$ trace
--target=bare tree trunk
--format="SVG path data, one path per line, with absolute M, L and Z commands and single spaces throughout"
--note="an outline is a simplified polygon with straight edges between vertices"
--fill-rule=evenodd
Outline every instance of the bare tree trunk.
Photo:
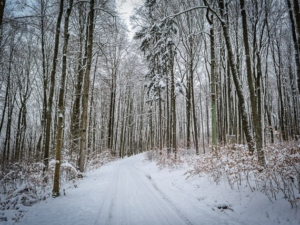
M 158 120 L 159 128 L 159 149 L 161 155 L 162 153 L 162 147 L 163 137 L 162 130 L 163 126 L 162 121 L 162 103 L 161 90 L 159 89 L 159 113 L 158 111 L 159 115 L 158 114 L 159 118 L 159 122 Z
M 6 2 L 6 0 L 0 0 L 0 27 L 1 27 L 3 22 L 4 10 Z
M 10 78 L 8 75 L 7 80 L 6 90 L 5 97 L 4 108 L 3 108 L 1 121 L 0 126 L 0 134 L 1 134 L 4 122 L 5 114 L 6 114 L 6 110 L 8 102 L 9 93 L 10 87 L 9 89 L 10 83 Z
M 91 92 L 90 108 L 89 116 L 88 133 L 88 143 L 87 150 L 88 148 L 87 155 L 88 159 L 86 160 L 89 160 L 90 155 L 92 146 L 93 138 L 95 131 L 93 128 L 94 127 L 93 122 L 94 122 L 92 116 L 93 116 L 94 106 L 94 97 L 95 79 L 97 66 L 98 60 L 98 55 L 97 55 L 95 64 L 94 68 L 94 72 L 93 76 Z
M 75 92 L 75 99 L 73 103 L 73 107 L 72 111 L 71 120 L 70 131 L 71 129 L 70 136 L 70 152 L 71 158 L 74 151 L 77 155 L 79 152 L 80 129 L 80 103 L 82 90 L 82 86 L 84 73 L 84 65 L 86 61 L 86 58 L 82 59 L 83 58 L 84 26 L 84 22 L 82 16 L 83 13 L 84 15 L 82 3 L 79 3 L 78 9 L 79 11 L 79 28 L 80 26 L 79 43 L 80 43 L 78 57 L 77 78 Z
M 210 18 L 209 17 L 207 13 L 207 19 L 210 25 L 210 53 L 211 61 L 210 59 L 211 71 L 211 79 L 210 83 L 211 91 L 211 114 L 212 120 L 211 118 L 212 124 L 212 147 L 213 151 L 217 147 L 218 143 L 217 126 L 217 119 L 216 100 L 216 90 L 215 71 L 215 47 L 214 28 L 214 19 L 212 14 Z
M 265 161 L 264 154 L 262 147 L 262 123 L 261 112 L 259 109 L 261 108 L 260 95 L 260 78 L 261 80 L 260 72 L 258 75 L 256 79 L 257 89 L 258 93 L 256 96 L 255 91 L 253 77 L 251 66 L 250 50 L 248 37 L 247 24 L 247 18 L 244 0 L 240 0 L 241 14 L 242 14 L 243 34 L 244 42 L 246 57 L 246 61 L 248 85 L 250 93 L 250 99 L 252 111 L 252 119 L 254 127 L 255 133 L 256 144 L 256 148 L 260 165 L 264 166 L 265 165 Z M 260 60 L 257 65 L 260 66 Z M 259 73 L 261 70 L 259 67 Z
M 300 52 L 300 4 L 299 0 L 293 0 L 293 10 L 295 17 L 296 21 L 295 25 L 298 36 L 297 40 L 298 46 L 298 52 Z M 298 85 L 300 84 L 299 81 L 300 83 L 300 77 L 298 77 Z M 298 86 L 299 88 L 300 88 L 300 86 Z M 300 89 L 299 90 L 300 93 Z
M 41 131 L 39 139 L 37 146 L 37 153 L 36 151 L 37 160 L 40 160 L 42 155 L 45 150 L 44 147 L 46 127 L 47 104 L 47 98 L 48 80 L 48 76 L 46 68 L 46 64 L 45 43 L 45 13 L 46 9 L 45 8 L 44 1 L 41 1 L 41 9 L 40 7 L 41 15 L 40 21 L 41 31 L 41 40 L 42 60 L 42 64 L 43 84 L 43 106 L 41 122 Z
M 3 161 L 9 161 L 10 147 L 11 124 L 12 118 L 12 114 L 14 105 L 15 97 L 12 91 L 12 82 L 11 78 L 12 66 L 14 51 L 14 41 L 15 37 L 13 36 L 12 35 L 11 42 L 9 60 L 6 89 L 5 100 L 5 104 L 3 112 L 3 116 L 1 122 L 1 131 L 3 125 L 5 114 L 5 110 L 7 106 L 7 118 L 6 131 L 4 144 L 3 151 Z M 4 162 L 3 165 L 4 167 Z
M 192 83 L 191 78 L 189 74 L 187 74 L 187 79 L 186 77 L 187 82 L 186 93 L 186 145 L 187 149 L 190 149 L 191 135 L 191 125 L 190 127 L 191 119 L 191 81 Z
M 170 104 L 169 84 L 169 80 L 167 77 L 166 82 L 166 103 L 165 107 L 166 117 L 166 136 L 167 154 L 171 153 L 170 152 L 171 144 L 171 131 L 170 133 L 171 127 L 171 123 L 170 106 L 169 108 Z
M 139 130 L 140 128 L 139 133 L 139 154 L 141 151 L 142 153 L 144 149 L 143 134 L 143 124 L 144 120 L 143 122 L 144 115 L 143 117 L 144 109 L 144 98 L 143 89 L 141 92 L 141 101 L 140 105 L 141 103 L 140 110 L 140 119 Z
M 90 75 L 92 60 L 93 43 L 94 21 L 94 5 L 95 1 L 91 0 L 90 3 L 89 21 L 87 41 L 88 41 L 86 52 L 86 69 L 84 77 L 84 83 L 82 97 L 82 105 L 81 136 L 80 144 L 79 163 L 79 170 L 84 173 L 85 157 L 86 144 L 87 136 L 86 138 L 87 131 L 88 117 L 87 119 L 88 111 L 89 91 L 90 79 Z
M 177 159 L 177 146 L 176 131 L 177 133 L 176 124 L 176 101 L 175 86 L 174 67 L 174 55 L 173 50 L 171 45 L 170 48 L 170 66 L 171 84 L 171 105 L 172 123 L 172 149 L 175 155 L 175 159 Z
M 295 52 L 294 57 L 295 61 L 298 87 L 299 94 L 300 92 L 300 60 L 299 56 L 300 52 L 300 45 L 299 47 L 300 41 L 299 43 L 300 38 L 300 36 L 298 41 L 297 36 L 297 29 L 300 29 L 300 22 L 298 21 L 297 20 L 296 24 L 293 16 L 293 12 L 290 0 L 286 0 L 288 7 L 290 20 L 291 26 L 292 37 L 294 46 L 294 50 Z M 297 0 L 294 0 L 294 12 L 296 20 L 300 18 L 299 6 Z M 298 35 L 300 35 L 300 31 L 299 30 Z M 299 23 L 299 27 L 298 27 L 297 22 Z M 296 28 L 297 26 L 298 28 Z M 297 10 L 299 11 L 296 11 Z
M 59 46 L 60 31 L 61 21 L 63 13 L 64 0 L 60 0 L 59 14 L 58 15 L 56 27 L 55 43 L 54 48 L 53 61 L 51 75 L 50 86 L 48 102 L 47 107 L 46 123 L 45 142 L 44 158 L 45 170 L 48 170 L 49 160 L 50 141 L 51 133 L 52 113 L 52 107 L 53 103 L 54 91 L 56 75 L 56 71 L 57 61 Z
M 193 62 L 192 58 L 189 67 L 190 65 L 189 71 L 190 69 L 190 90 L 191 100 L 192 116 L 193 120 L 194 134 L 194 143 L 196 151 L 196 154 L 199 155 L 198 137 L 197 119 L 196 114 L 195 104 L 194 87 L 194 75 Z M 191 51 L 193 51 L 193 45 L 191 42 Z M 193 55 L 193 52 L 191 52 L 191 55 Z M 192 40 L 191 41 L 192 43 Z
M 63 143 L 64 118 L 65 114 L 64 110 L 65 102 L 64 98 L 65 92 L 65 84 L 67 73 L 67 52 L 69 37 L 69 19 L 73 5 L 73 0 L 69 0 L 69 5 L 67 9 L 65 17 L 64 30 L 64 43 L 63 48 L 62 69 L 61 80 L 59 92 L 58 115 L 57 137 L 56 148 L 56 162 L 55 167 L 54 182 L 53 186 L 52 195 L 54 197 L 58 197 L 60 194 L 60 173 L 61 159 L 61 155 Z
M 116 68 L 113 68 L 113 71 L 111 77 L 111 88 L 110 103 L 109 114 L 108 133 L 108 141 L 107 146 L 111 151 L 112 155 L 115 155 L 115 153 L 113 150 L 113 139 L 114 129 L 115 111 L 116 93 Z

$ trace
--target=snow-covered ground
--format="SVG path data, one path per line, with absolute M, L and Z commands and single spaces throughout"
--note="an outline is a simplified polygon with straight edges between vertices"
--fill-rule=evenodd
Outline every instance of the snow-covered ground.
M 212 182 L 210 178 L 196 176 L 186 179 L 187 175 L 184 175 L 188 167 L 182 167 L 178 169 L 165 169 L 159 170 L 154 162 L 146 161 L 143 153 L 135 156 L 107 164 L 96 170 L 87 173 L 85 178 L 79 182 L 78 187 L 66 189 L 66 195 L 54 199 L 50 198 L 27 208 L 24 217 L 16 224 L 37 225 L 55 224 L 60 225 L 78 225 L 103 224 L 152 225 L 169 224 L 173 225 L 190 224 L 208 225 L 235 224 L 255 225 L 260 224 L 265 225 L 284 224 L 295 225 L 300 224 L 300 210 L 292 209 L 288 201 L 280 197 L 273 203 L 263 194 L 259 192 L 251 192 L 247 187 L 236 190 L 232 190 L 226 182 L 221 182 L 219 186 Z M 12 224 L 11 220 L 0 224 Z

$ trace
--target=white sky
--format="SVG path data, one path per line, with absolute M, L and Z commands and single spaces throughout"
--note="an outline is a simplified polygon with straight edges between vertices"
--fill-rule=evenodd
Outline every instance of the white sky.
M 131 38 L 133 34 L 132 27 L 130 24 L 130 16 L 132 15 L 134 6 L 141 5 L 143 1 L 144 0 L 116 0 L 117 5 L 120 15 L 125 21 L 127 25 L 129 30 L 131 31 L 129 35 Z

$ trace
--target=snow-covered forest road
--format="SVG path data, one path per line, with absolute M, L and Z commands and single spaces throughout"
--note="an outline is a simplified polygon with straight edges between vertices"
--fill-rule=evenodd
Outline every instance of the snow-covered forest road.
M 150 224 L 148 225 L 157 224 L 191 224 L 183 215 L 179 213 L 176 207 L 170 204 L 170 202 L 166 201 L 166 197 L 151 183 L 151 176 L 145 174 L 135 166 L 140 159 L 140 157 L 131 157 L 119 163 L 117 163 L 110 167 L 110 185 L 104 196 L 99 198 L 100 207 L 95 224 Z
M 50 198 L 27 208 L 28 209 L 21 221 L 15 224 L 30 225 L 94 225 L 162 225 L 166 224 L 177 225 L 193 224 L 198 225 L 257 225 L 262 224 L 272 225 L 276 224 L 299 225 L 299 211 L 291 209 L 288 202 L 282 198 L 277 204 L 272 204 L 266 196 L 259 192 L 251 192 L 247 187 L 236 190 L 231 189 L 225 182 L 217 186 L 209 177 L 199 176 L 192 177 L 186 180 L 188 166 L 175 169 L 167 169 L 159 170 L 154 162 L 147 161 L 144 154 L 134 156 L 109 163 L 96 170 L 87 172 L 86 177 L 78 183 L 78 187 L 66 188 L 66 194 L 54 199 Z
M 136 166 L 143 158 L 142 154 L 102 166 L 102 168 L 89 174 L 79 186 L 78 189 L 66 190 L 66 195 L 55 199 L 49 199 L 46 204 L 44 202 L 34 205 L 25 215 L 20 224 L 100 224 L 128 224 L 132 225 L 137 224 L 147 224 L 151 225 L 156 224 L 192 224 L 168 199 L 155 185 L 151 180 L 151 176 L 145 173 Z

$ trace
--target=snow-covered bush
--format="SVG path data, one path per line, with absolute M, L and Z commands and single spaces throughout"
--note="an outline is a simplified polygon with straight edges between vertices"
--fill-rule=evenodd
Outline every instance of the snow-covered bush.
M 158 157 L 159 153 L 155 150 L 149 150 L 151 151 L 147 151 L 145 155 L 147 160 L 151 161 L 155 161 Z
M 158 150 L 154 151 L 148 151 L 146 154 L 146 158 L 151 161 L 156 161 L 157 165 L 160 169 L 166 168 L 171 168 L 171 169 L 180 167 L 182 166 L 184 162 L 182 159 L 183 155 L 183 151 L 181 149 L 177 150 L 176 159 L 174 153 L 168 152 L 168 148 L 167 150 L 166 148 L 161 151 Z
M 94 152 L 90 155 L 87 165 L 87 169 L 90 170 L 96 169 L 109 162 L 113 161 L 117 159 L 117 157 L 112 155 L 110 150 L 104 150 L 100 153 Z
M 266 167 L 262 169 L 258 162 L 256 155 L 250 155 L 246 147 L 245 146 L 237 145 L 233 148 L 232 146 L 221 147 L 217 151 L 202 155 L 193 160 L 193 168 L 187 172 L 188 176 L 200 175 L 204 173 L 210 175 L 217 184 L 222 180 L 226 180 L 231 188 L 239 188 L 242 186 L 247 186 L 253 191 L 260 191 L 266 194 L 271 201 L 277 198 L 278 193 L 283 193 L 284 197 L 289 201 L 292 207 L 297 207 L 300 202 L 300 198 L 297 192 L 300 194 L 300 149 L 299 144 L 290 142 L 288 143 L 284 143 L 266 146 L 264 150 L 266 159 Z
M 12 163 L 3 167 L 0 171 L 0 211 L 11 210 L 16 222 L 24 213 L 24 206 L 30 206 L 35 203 L 51 196 L 53 185 L 54 170 L 56 161 L 53 159 L 49 160 L 49 167 L 48 171 L 43 171 L 45 166 L 42 162 L 36 162 L 32 159 L 27 161 Z M 62 160 L 61 164 L 60 185 L 63 193 L 65 194 L 67 188 L 77 188 L 77 180 L 83 176 L 75 167 L 77 161 L 73 160 L 68 161 L 68 156 L 64 155 L 65 160 Z M 94 169 L 99 167 L 106 163 L 116 159 L 110 153 L 109 151 L 104 151 L 98 154 L 92 153 L 87 162 L 87 169 Z

